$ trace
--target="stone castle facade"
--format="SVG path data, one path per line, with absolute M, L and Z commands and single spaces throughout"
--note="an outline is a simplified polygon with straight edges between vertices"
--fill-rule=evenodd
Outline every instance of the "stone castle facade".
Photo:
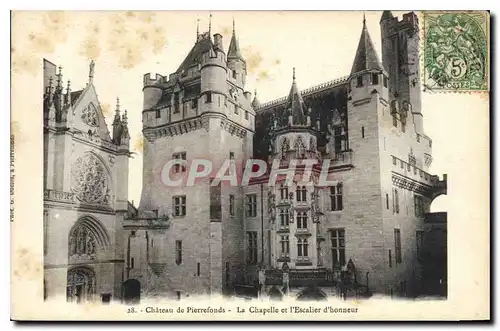
M 56 121 L 46 123 L 46 178 L 47 234 L 46 241 L 50 246 L 46 261 L 47 288 L 59 288 L 53 293 L 79 291 L 70 270 L 93 275 L 92 293 L 130 300 L 146 296 L 181 298 L 190 296 L 219 294 L 270 297 L 325 298 L 329 296 L 368 296 L 373 293 L 412 296 L 425 292 L 425 225 L 433 198 L 446 192 L 446 180 L 427 173 L 432 161 L 432 141 L 424 132 L 421 108 L 418 53 L 419 37 L 417 15 L 406 13 L 401 21 L 386 10 L 381 17 L 382 57 L 380 61 L 364 21 L 350 75 L 300 92 L 294 69 L 289 96 L 263 104 L 245 88 L 246 62 L 241 53 L 235 29 L 226 52 L 221 34 L 199 33 L 192 49 L 176 71 L 168 76 L 144 75 L 143 134 L 143 186 L 140 204 L 137 208 L 128 203 L 126 192 L 128 169 L 129 141 L 126 114 L 120 117 L 118 105 L 111 138 L 106 130 L 91 81 L 74 102 L 71 91 L 60 97 L 54 97 L 61 89 L 58 77 L 55 90 L 48 88 L 49 100 L 63 100 L 59 122 L 57 106 L 48 106 L 46 115 L 56 114 Z M 269 171 L 251 179 L 248 185 L 215 184 L 210 176 L 201 179 L 194 185 L 167 186 L 160 178 L 166 163 L 173 159 L 185 160 L 186 164 L 173 167 L 169 174 L 174 179 L 185 180 L 191 161 L 198 159 L 211 160 L 214 170 L 228 164 L 245 165 L 248 160 L 279 161 L 278 179 L 275 185 L 269 185 Z M 329 185 L 319 185 L 320 170 L 327 160 Z M 290 183 L 284 179 L 292 159 L 297 161 L 295 175 Z M 56 194 L 67 195 L 67 204 L 49 199 Z M 89 185 L 83 179 L 98 178 L 99 185 Z M 81 235 L 92 244 L 78 246 Z M 68 220 L 62 226 L 54 215 Z M 305 170 L 308 163 L 314 164 L 310 174 Z M 62 147 L 66 154 L 50 153 Z M 89 113 L 98 114 L 88 124 Z M 93 103 L 97 111 L 88 111 Z M 59 141 L 58 146 L 47 145 Z

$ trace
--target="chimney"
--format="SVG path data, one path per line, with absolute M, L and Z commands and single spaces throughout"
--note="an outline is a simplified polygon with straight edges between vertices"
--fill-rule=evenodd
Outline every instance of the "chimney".
M 218 33 L 216 34 L 214 34 L 214 45 L 216 49 L 218 49 L 223 50 L 222 37 L 222 35 Z

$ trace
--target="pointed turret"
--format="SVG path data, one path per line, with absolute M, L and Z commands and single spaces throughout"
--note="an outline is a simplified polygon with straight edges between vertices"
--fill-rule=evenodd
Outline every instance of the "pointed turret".
M 113 133 L 112 135 L 113 141 L 116 145 L 120 145 L 122 133 L 123 131 L 123 126 L 120 114 L 120 108 L 119 99 L 117 96 L 117 100 L 114 119 L 112 126 L 113 126 Z
M 254 109 L 256 109 L 260 107 L 260 102 L 257 97 L 257 90 L 255 90 L 254 93 L 254 98 L 251 104 Z
M 122 126 L 123 128 L 121 140 L 122 140 L 122 144 L 124 142 L 123 140 L 126 139 L 130 138 L 128 127 L 128 121 L 127 110 L 125 110 L 123 115 L 122 116 Z
M 246 62 L 241 54 L 238 41 L 236 36 L 235 29 L 235 22 L 233 18 L 233 30 L 231 39 L 228 51 L 227 60 L 236 59 Z
M 391 11 L 389 10 L 384 10 L 381 17 L 380 22 L 390 19 L 394 18 L 394 17 Z
M 68 80 L 67 85 L 66 101 L 66 105 L 71 105 L 72 100 L 71 99 L 71 84 L 70 80 Z
M 289 125 L 293 126 L 296 125 L 302 126 L 303 125 L 307 125 L 307 118 L 305 110 L 305 105 L 302 97 L 297 87 L 295 73 L 295 68 L 293 68 L 293 80 L 289 95 L 287 99 L 286 108 L 288 112 L 289 120 Z
M 357 49 L 354 62 L 352 67 L 351 74 L 352 74 L 366 70 L 381 70 L 382 67 L 376 52 L 371 38 L 366 25 L 366 20 L 364 17 L 363 22 L 363 26 L 361 35 Z

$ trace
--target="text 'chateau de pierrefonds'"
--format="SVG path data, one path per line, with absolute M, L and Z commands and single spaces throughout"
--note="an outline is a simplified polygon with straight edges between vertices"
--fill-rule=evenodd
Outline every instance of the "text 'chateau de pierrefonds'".
M 415 13 L 407 13 L 400 19 L 386 10 L 381 16 L 382 56 L 380 61 L 364 20 L 350 75 L 303 90 L 297 88 L 301 73 L 290 68 L 291 87 L 288 96 L 262 104 L 256 95 L 245 90 L 247 70 L 234 27 L 228 50 L 220 33 L 197 33 L 194 45 L 176 71 L 167 76 L 146 74 L 143 78 L 143 183 L 140 203 L 136 207 L 128 199 L 129 160 L 131 153 L 127 114 L 117 101 L 111 133 L 108 128 L 93 84 L 94 62 L 90 64 L 88 82 L 85 88 L 73 91 L 69 81 L 64 84 L 61 68 L 44 60 L 44 294 L 46 298 L 65 296 L 70 301 L 134 301 L 152 296 L 176 299 L 199 295 L 227 295 L 278 299 L 284 296 L 300 299 L 324 299 L 330 297 L 368 297 L 374 294 L 408 297 L 424 295 L 446 295 L 446 213 L 429 213 L 433 198 L 446 193 L 447 180 L 427 172 L 432 162 L 432 140 L 424 132 L 421 98 L 418 19 Z M 211 185 L 212 178 L 201 179 L 193 186 L 167 187 L 160 178 L 164 164 L 173 159 L 190 160 L 207 159 L 218 169 L 227 159 L 243 164 L 250 159 L 262 159 L 270 164 L 277 158 L 285 171 L 292 159 L 298 160 L 296 174 L 303 174 L 305 160 L 329 161 L 329 186 L 318 185 L 319 167 L 314 167 L 309 177 L 295 176 L 292 183 L 281 180 L 269 185 L 269 171 L 250 180 L 249 185 Z M 190 166 L 172 167 L 171 178 L 186 176 Z

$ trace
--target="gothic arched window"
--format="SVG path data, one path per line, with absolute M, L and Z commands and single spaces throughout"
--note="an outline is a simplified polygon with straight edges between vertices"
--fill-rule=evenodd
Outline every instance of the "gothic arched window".
M 91 153 L 87 153 L 86 155 L 77 158 L 71 169 L 71 190 L 76 194 L 76 198 L 80 201 L 89 204 L 109 204 L 110 201 L 108 177 L 104 166 L 97 156 Z

